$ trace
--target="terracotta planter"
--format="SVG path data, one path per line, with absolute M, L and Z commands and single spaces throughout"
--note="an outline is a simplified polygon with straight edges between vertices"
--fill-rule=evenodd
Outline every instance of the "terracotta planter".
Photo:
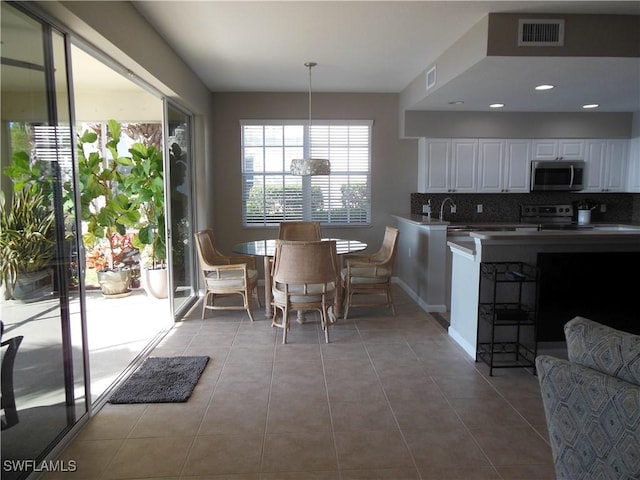
M 142 285 L 147 295 L 151 296 L 158 299 L 163 299 L 168 297 L 168 271 L 166 267 L 162 267 L 160 268 L 144 268 L 142 272 Z
M 127 269 L 128 270 L 108 270 L 97 272 L 98 279 L 102 292 L 105 296 L 118 296 L 130 293 L 131 271 Z

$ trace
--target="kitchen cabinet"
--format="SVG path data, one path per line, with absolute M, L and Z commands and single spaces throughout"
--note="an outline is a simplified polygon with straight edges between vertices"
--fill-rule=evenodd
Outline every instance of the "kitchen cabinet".
M 574 139 L 564 139 L 556 140 L 552 139 L 546 140 L 542 139 L 533 141 L 533 160 L 583 160 L 585 155 L 585 144 L 584 140 Z
M 478 156 L 478 192 L 485 193 L 524 193 L 529 192 L 531 141 L 522 140 L 480 139 L 479 143 Z
M 628 147 L 627 168 L 628 174 L 627 176 L 628 180 L 626 190 L 628 192 L 640 193 L 640 137 L 636 137 L 629 142 Z
M 477 161 L 478 139 L 426 139 L 424 145 L 420 149 L 422 153 L 419 184 L 419 191 L 433 193 L 472 193 L 476 191 L 477 185 Z
M 585 159 L 587 168 L 584 192 L 621 192 L 626 191 L 627 183 L 627 140 L 587 140 L 586 145 Z

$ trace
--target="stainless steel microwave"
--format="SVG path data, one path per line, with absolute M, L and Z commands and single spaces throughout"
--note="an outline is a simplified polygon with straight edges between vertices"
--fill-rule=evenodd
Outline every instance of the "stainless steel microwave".
M 533 161 L 531 175 L 531 191 L 578 191 L 584 189 L 585 169 L 585 162 L 577 160 L 575 161 L 560 161 Z

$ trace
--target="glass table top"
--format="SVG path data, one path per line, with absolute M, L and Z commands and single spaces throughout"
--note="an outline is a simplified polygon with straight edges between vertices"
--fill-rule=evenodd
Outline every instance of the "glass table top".
M 276 239 L 264 239 L 240 243 L 233 246 L 233 252 L 243 254 L 255 256 L 273 256 L 275 251 Z M 366 249 L 367 244 L 363 242 L 355 240 L 332 238 L 324 238 L 321 240 L 335 240 L 337 253 L 342 254 L 357 252 Z

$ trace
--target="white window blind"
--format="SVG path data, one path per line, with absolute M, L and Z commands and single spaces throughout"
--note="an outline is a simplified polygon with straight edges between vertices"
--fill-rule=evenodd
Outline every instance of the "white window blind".
M 309 126 L 295 122 L 286 122 L 242 121 L 243 225 L 248 226 L 274 226 L 284 221 L 316 220 L 324 224 L 341 225 L 368 225 L 370 221 L 370 167 L 371 121 L 314 122 L 309 133 Z M 331 174 L 327 176 L 297 176 L 289 174 L 291 159 L 309 156 L 316 158 L 329 158 L 331 165 Z

